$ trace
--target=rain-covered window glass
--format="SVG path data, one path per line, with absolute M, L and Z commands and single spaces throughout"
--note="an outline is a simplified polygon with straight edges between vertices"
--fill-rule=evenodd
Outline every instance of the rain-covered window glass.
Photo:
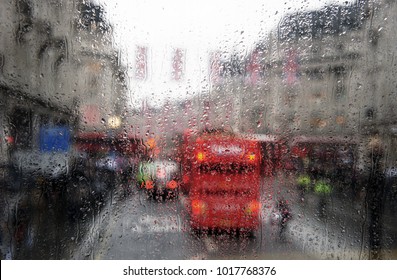
M 2 259 L 367 259 L 397 259 L 397 48 L 397 0 L 228 1 L 60 0 L 8 0 L 0 3 L 0 247 Z

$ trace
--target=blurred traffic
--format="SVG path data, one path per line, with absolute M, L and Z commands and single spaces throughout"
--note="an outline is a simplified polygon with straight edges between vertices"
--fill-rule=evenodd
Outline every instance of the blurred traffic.
M 397 259 L 397 137 L 395 40 L 397 5 L 395 1 L 354 0 L 297 8 L 296 1 L 286 1 L 276 7 L 229 3 L 219 7 L 214 3 L 203 14 L 234 7 L 238 13 L 234 21 L 239 22 L 241 8 L 253 9 L 260 26 L 267 13 L 275 22 L 253 36 L 247 20 L 235 32 L 223 31 L 234 38 L 218 41 L 207 30 L 195 31 L 210 19 L 205 17 L 189 27 L 188 22 L 196 17 L 186 17 L 186 24 L 170 25 L 176 29 L 188 26 L 187 32 L 176 32 L 178 40 L 166 33 L 168 22 L 153 35 L 148 25 L 129 15 L 121 25 L 118 16 L 111 18 L 111 7 L 96 1 L 44 1 L 15 0 L 0 4 L 2 30 L 0 44 L 0 195 L 0 246 L 2 259 L 242 259 L 246 258 L 305 259 Z M 173 13 L 174 9 L 159 5 L 143 12 Z M 120 38 L 129 42 L 120 45 L 115 40 Z M 120 27 L 132 25 L 131 29 L 119 31 Z

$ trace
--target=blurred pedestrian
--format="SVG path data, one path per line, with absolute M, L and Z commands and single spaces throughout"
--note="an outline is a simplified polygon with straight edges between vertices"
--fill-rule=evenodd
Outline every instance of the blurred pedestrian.
M 298 189 L 300 193 L 302 201 L 304 200 L 305 196 L 306 193 L 310 191 L 311 185 L 311 180 L 310 176 L 306 175 L 300 175 L 299 177 L 298 175 L 297 181 Z
M 280 240 L 284 240 L 285 238 L 285 230 L 289 221 L 292 219 L 292 215 L 288 200 L 282 199 L 280 199 L 277 203 L 277 209 L 280 215 L 280 225 L 279 223 L 280 227 L 279 236 Z
M 328 203 L 327 202 L 332 192 L 332 188 L 330 184 L 322 180 L 315 182 L 314 188 L 314 192 L 319 195 L 318 212 L 319 217 L 321 218 L 325 218 L 327 214 L 327 207 Z

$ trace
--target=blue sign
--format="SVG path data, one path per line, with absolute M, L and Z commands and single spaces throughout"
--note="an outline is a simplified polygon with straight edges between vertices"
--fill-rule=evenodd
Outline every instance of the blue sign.
M 55 127 L 40 127 L 40 152 L 50 152 L 54 151 L 61 152 L 67 152 L 70 147 L 70 139 L 71 137 L 69 127 L 63 126 L 59 126 Z

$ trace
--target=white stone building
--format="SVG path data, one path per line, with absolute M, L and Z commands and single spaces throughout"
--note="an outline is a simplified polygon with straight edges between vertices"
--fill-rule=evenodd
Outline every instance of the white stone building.
M 115 127 L 114 116 L 121 117 L 126 87 L 123 68 L 120 63 L 119 53 L 114 47 L 112 40 L 112 27 L 106 20 L 103 8 L 89 1 L 77 0 L 72 1 L 66 0 L 34 1 L 28 0 L 13 0 L 0 3 L 0 23 L 2 27 L 0 45 L 0 162 L 2 173 L 4 175 L 8 162 L 9 150 L 11 146 L 18 149 L 34 148 L 37 144 L 39 127 L 48 124 L 68 124 L 73 131 L 107 131 Z

